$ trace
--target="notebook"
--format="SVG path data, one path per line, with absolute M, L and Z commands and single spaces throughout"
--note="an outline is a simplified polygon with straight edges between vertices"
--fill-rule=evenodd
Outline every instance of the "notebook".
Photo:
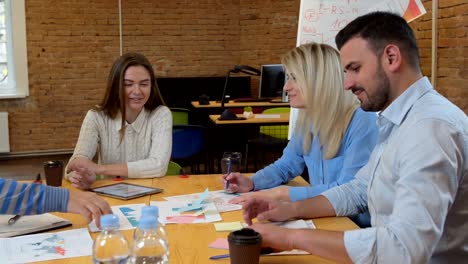
M 73 225 L 69 221 L 63 218 L 51 214 L 45 213 L 47 214 L 22 216 L 13 224 L 8 224 L 9 219 L 15 216 L 13 215 L 0 215 L 0 238 L 12 237 L 21 235 L 37 233 L 69 226 Z

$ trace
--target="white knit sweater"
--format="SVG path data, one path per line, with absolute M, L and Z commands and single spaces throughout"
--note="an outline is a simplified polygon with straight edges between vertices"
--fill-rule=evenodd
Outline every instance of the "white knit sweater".
M 118 164 L 127 163 L 129 178 L 141 178 L 160 177 L 165 175 L 171 155 L 172 145 L 172 116 L 170 110 L 165 106 L 160 106 L 151 112 L 145 109 L 141 111 L 136 120 L 131 124 L 126 125 L 124 139 L 120 142 L 121 116 L 120 112 L 114 120 L 100 111 L 89 110 L 83 122 L 75 149 L 70 161 L 79 157 L 84 157 L 91 160 L 97 152 L 99 155 L 99 164 Z

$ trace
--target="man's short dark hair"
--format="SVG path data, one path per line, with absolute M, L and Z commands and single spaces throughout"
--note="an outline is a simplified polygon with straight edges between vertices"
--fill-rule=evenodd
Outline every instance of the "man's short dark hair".
M 410 65 L 415 69 L 419 69 L 419 53 L 414 33 L 407 23 L 401 16 L 387 12 L 373 12 L 359 17 L 353 20 L 336 35 L 335 40 L 337 46 L 339 50 L 352 38 L 359 37 L 367 41 L 375 54 L 380 57 L 381 54 L 386 46 L 391 43 L 397 45 L 402 53 L 408 60 Z

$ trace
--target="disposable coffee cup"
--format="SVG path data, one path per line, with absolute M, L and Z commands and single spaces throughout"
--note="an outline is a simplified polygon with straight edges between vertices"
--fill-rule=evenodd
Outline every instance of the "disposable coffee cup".
M 61 186 L 62 184 L 62 180 L 64 172 L 64 165 L 63 161 L 59 160 L 52 160 L 54 161 L 50 161 L 44 162 L 43 167 L 44 165 L 44 171 L 46 179 L 46 184 L 52 186 Z
M 230 261 L 231 264 L 258 264 L 259 262 L 260 252 L 261 248 L 262 238 L 260 234 L 254 230 L 249 228 L 243 228 L 243 229 L 231 232 L 228 236 L 229 249 Z

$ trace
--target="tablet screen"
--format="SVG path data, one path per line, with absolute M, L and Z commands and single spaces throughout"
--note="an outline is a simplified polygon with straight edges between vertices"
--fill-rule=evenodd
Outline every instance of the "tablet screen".
M 139 185 L 127 183 L 119 183 L 115 184 L 99 187 L 92 189 L 93 192 L 104 195 L 126 200 L 151 194 L 162 192 L 162 189 L 158 188 Z

